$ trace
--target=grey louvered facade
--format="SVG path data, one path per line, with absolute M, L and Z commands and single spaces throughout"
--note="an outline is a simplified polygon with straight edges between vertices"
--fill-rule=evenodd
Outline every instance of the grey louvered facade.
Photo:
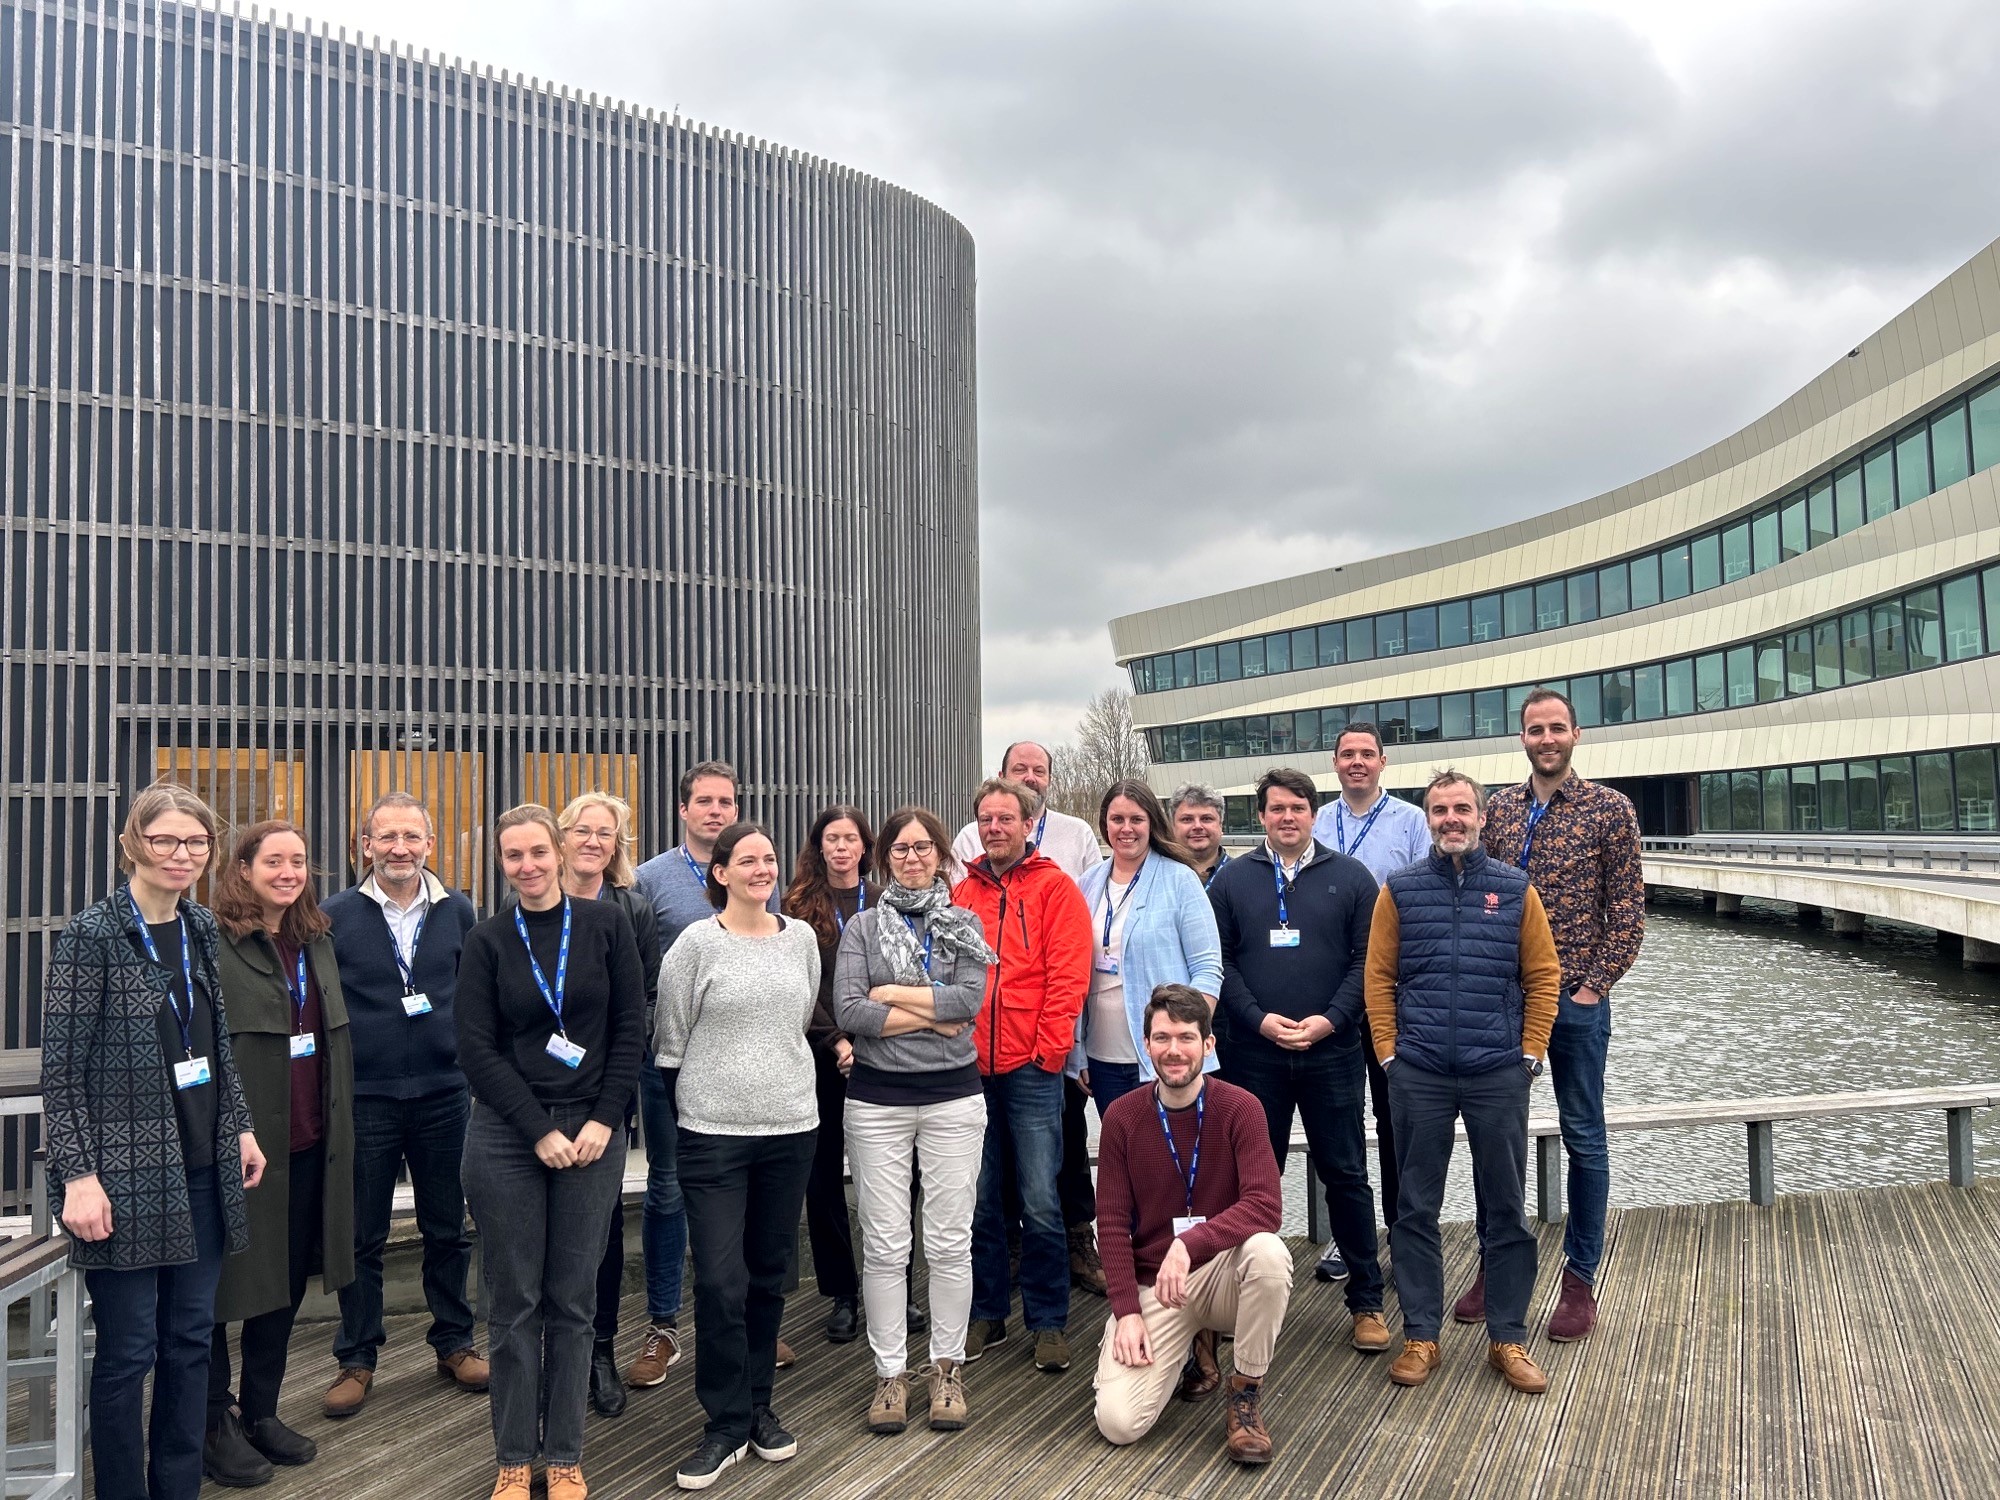
M 166 770 L 195 781 L 237 819 L 276 811 L 306 823 L 332 886 L 347 880 L 353 810 L 389 783 L 411 783 L 440 813 L 442 874 L 492 899 L 483 828 L 509 803 L 605 785 L 638 806 L 641 856 L 674 841 L 674 779 L 693 760 L 720 755 L 741 768 L 747 812 L 772 824 L 787 852 L 823 803 L 927 801 L 956 815 L 977 774 L 979 713 L 973 247 L 956 220 L 911 194 L 830 162 L 521 78 L 244 16 L 167 4 L 9 0 L 0 6 L 0 495 L 0 752 L 4 752 L 5 1045 L 33 1045 L 46 939 L 113 879 L 114 834 L 130 791 Z

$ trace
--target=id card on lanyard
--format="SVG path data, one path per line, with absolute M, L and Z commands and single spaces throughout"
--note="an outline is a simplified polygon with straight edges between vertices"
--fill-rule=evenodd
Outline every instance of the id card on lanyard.
M 304 1020 L 308 997 L 308 976 L 305 950 L 301 948 L 297 955 L 295 983 L 288 976 L 288 986 L 294 1006 L 294 1029 L 290 1039 L 290 1057 L 295 1060 L 313 1057 L 316 1053 L 316 1037 L 313 1032 L 304 1030 Z
M 1100 950 L 1094 966 L 1096 972 L 1116 977 L 1120 971 L 1119 959 L 1112 954 L 1112 941 L 1114 924 L 1135 892 L 1144 864 L 1143 859 L 1123 894 L 1114 905 L 1110 893 L 1111 880 L 1107 877 Z
M 1526 828 L 1517 864 L 1524 872 L 1528 870 L 1532 848 L 1537 826 L 1548 811 L 1551 804 L 1547 802 L 1535 803 L 1531 797 L 1527 813 Z
M 1205 1087 L 1197 1094 L 1195 1103 L 1197 1129 L 1189 1163 L 1184 1169 L 1173 1135 L 1168 1115 L 1156 1086 L 1153 1093 L 1156 1110 L 1177 1175 L 1182 1178 L 1185 1190 L 1184 1214 L 1173 1218 L 1173 1233 L 1177 1238 L 1193 1227 L 1206 1221 L 1205 1216 L 1195 1215 L 1193 1206 L 1205 1116 Z
M 563 918 L 555 980 L 552 987 L 534 953 L 521 907 L 517 904 L 514 910 L 515 926 L 526 950 L 535 983 L 557 1023 L 545 1047 L 546 1053 L 568 1068 L 577 1069 L 586 1054 L 586 1050 L 570 1041 L 564 1029 L 563 1016 L 567 968 L 571 937 L 572 915 L 570 897 L 566 894 L 563 900 Z
M 1299 948 L 1301 934 L 1289 928 L 1286 894 L 1289 888 L 1284 876 L 1282 866 L 1274 850 L 1272 860 L 1277 898 L 1278 915 L 1280 926 L 1269 931 L 1269 946 L 1273 948 Z M 1296 882 L 1296 872 L 1292 883 Z
M 176 1090 L 183 1090 L 212 1082 L 209 1059 L 195 1056 L 192 1043 L 192 1025 L 194 1013 L 195 995 L 189 940 L 184 916 L 177 916 L 180 932 L 183 975 L 187 1004 L 184 1012 L 179 997 L 169 988 L 169 1008 L 175 1020 L 184 1051 L 184 1059 L 172 1064 Z M 152 962 L 164 966 L 156 944 L 134 897 L 130 897 L 144 947 Z
M 415 988 L 414 963 L 431 907 L 427 904 L 424 913 L 419 919 L 410 943 L 410 952 L 407 961 L 392 931 L 392 947 L 404 988 L 402 1003 L 406 1016 L 415 1017 L 431 1013 L 433 1008 L 427 994 Z

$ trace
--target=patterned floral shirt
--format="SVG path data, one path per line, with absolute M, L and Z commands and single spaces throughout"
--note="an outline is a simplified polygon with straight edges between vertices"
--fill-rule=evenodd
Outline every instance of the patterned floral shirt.
M 1636 960 L 1644 936 L 1644 885 L 1638 824 L 1632 804 L 1622 793 L 1572 774 L 1556 789 L 1529 839 L 1530 782 L 1496 791 L 1490 799 L 1483 845 L 1489 855 L 1519 867 L 1524 843 L 1529 849 L 1527 874 L 1544 902 L 1556 941 L 1566 994 L 1585 987 L 1605 996 Z

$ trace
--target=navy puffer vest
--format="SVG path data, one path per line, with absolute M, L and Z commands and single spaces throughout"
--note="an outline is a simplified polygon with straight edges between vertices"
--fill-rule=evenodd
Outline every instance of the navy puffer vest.
M 1398 910 L 1401 938 L 1397 983 L 1397 1057 L 1425 1070 L 1448 1075 L 1470 1075 L 1521 1063 L 1524 997 L 1519 978 L 1519 938 L 1528 883 L 1525 873 L 1476 852 L 1466 855 L 1464 871 L 1454 870 L 1451 857 L 1437 855 L 1389 876 L 1387 883 Z

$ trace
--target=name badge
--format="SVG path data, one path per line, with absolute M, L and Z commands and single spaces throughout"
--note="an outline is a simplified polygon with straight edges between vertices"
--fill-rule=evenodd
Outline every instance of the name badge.
M 290 1055 L 293 1060 L 312 1057 L 316 1054 L 316 1039 L 314 1034 L 293 1034 L 290 1039 Z
M 1119 962 L 1115 957 L 1100 952 L 1095 961 L 1094 968 L 1097 973 L 1115 976 L 1119 973 Z
M 1274 949 L 1299 947 L 1301 934 L 1296 930 L 1286 928 L 1270 929 L 1269 936 L 1269 946 Z
M 402 999 L 402 1006 L 407 1016 L 414 1017 L 431 1013 L 433 1008 L 426 994 L 422 993 L 406 994 Z
M 1178 1216 L 1173 1219 L 1173 1233 L 1175 1237 L 1181 1236 L 1194 1227 L 1206 1222 L 1206 1216 Z
M 575 1044 L 560 1034 L 551 1034 L 545 1049 L 547 1053 L 565 1066 L 572 1069 L 578 1068 L 585 1055 L 585 1049 Z
M 196 1057 L 175 1063 L 173 1068 L 176 1089 L 183 1090 L 211 1083 L 209 1060 L 205 1057 Z

